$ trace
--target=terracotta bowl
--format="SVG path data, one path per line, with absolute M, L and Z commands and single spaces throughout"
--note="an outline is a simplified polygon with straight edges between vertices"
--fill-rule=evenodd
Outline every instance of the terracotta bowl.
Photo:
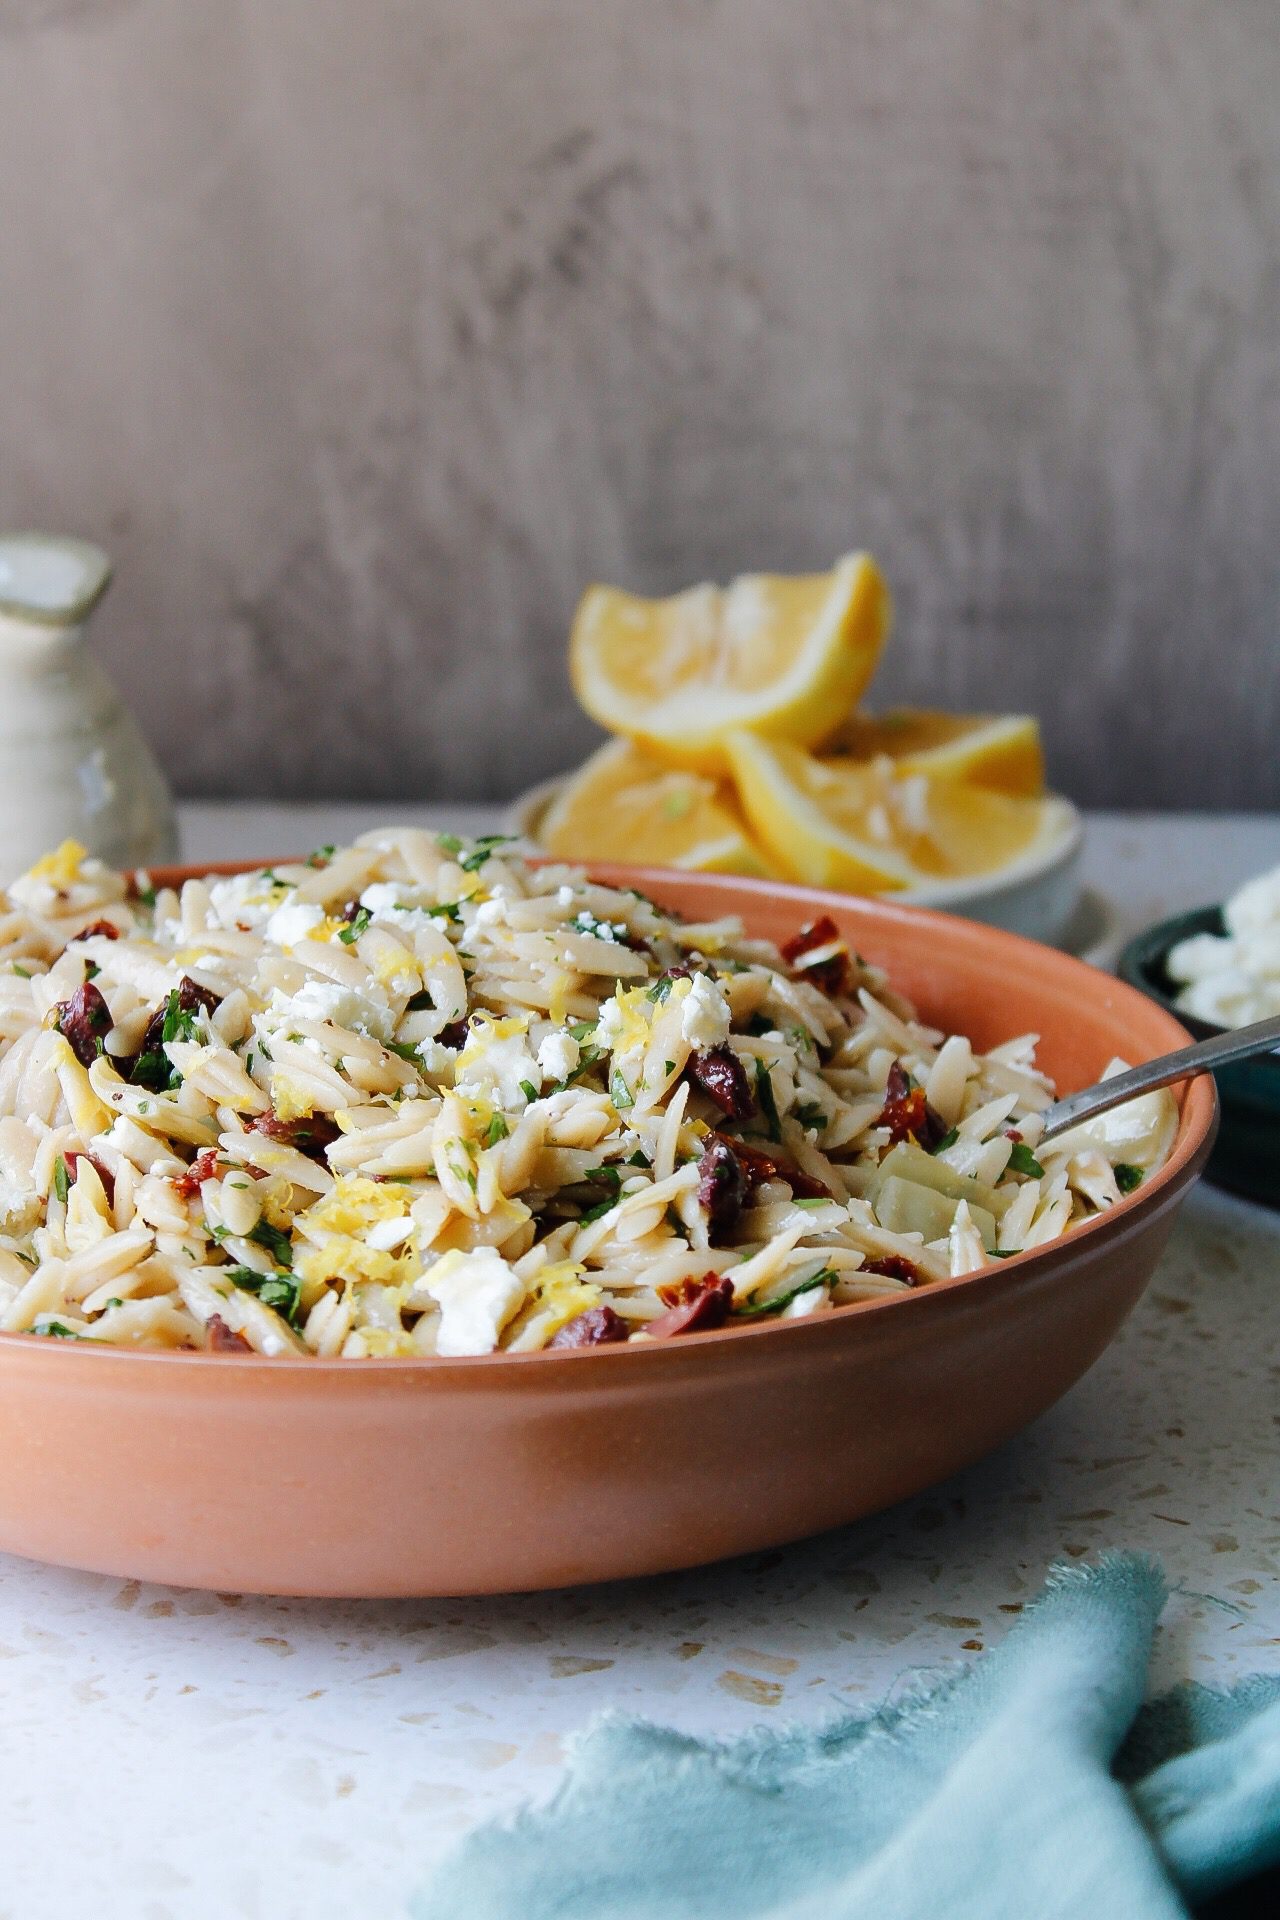
M 0 1547 L 36 1558 L 132 1577 L 227 1590 L 346 1596 L 436 1595 L 534 1589 L 672 1570 L 792 1540 L 858 1518 L 915 1493 L 996 1447 L 1055 1402 L 1101 1354 L 1141 1294 L 1213 1138 L 1217 1109 L 1210 1079 L 1188 1086 L 1170 1162 L 1113 1210 L 1055 1244 L 960 1279 L 800 1320 L 712 1332 L 658 1345 L 459 1359 L 340 1361 L 158 1353 L 0 1335 Z M 1004 932 L 920 909 L 734 878 L 599 868 L 693 918 L 735 911 L 754 934 L 781 937 L 823 911 L 936 1023 L 987 1046 L 1030 1029 L 1041 1034 L 1041 1060 L 1064 1091 L 1092 1082 L 1115 1052 L 1137 1062 L 1184 1042 L 1180 1024 L 1141 994 L 1077 961 Z

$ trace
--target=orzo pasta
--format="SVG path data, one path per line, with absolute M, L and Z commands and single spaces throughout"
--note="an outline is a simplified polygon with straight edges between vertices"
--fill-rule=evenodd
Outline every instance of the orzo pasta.
M 1047 1241 L 1111 1204 L 1167 1153 L 1177 1112 L 1161 1095 L 1037 1150 L 1041 1112 L 1054 1095 L 1025 1034 L 978 1056 L 964 1037 L 934 1031 L 822 920 L 779 950 L 728 922 L 684 924 L 640 894 L 598 885 L 568 866 L 528 867 L 507 844 L 390 827 L 292 864 L 130 896 L 123 878 L 68 843 L 0 895 L 0 1330 L 141 1346 L 355 1357 L 477 1354 L 664 1338 L 769 1315 L 791 1318 L 931 1283 Z

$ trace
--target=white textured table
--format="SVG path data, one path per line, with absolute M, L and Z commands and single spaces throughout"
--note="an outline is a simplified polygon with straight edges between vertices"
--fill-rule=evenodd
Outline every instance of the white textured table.
M 1280 1658 L 1280 1218 L 1201 1186 L 1190 1202 L 1157 1278 L 1122 1337 L 1061 1406 L 985 1463 L 893 1512 L 788 1550 L 649 1582 L 510 1599 L 342 1604 L 211 1596 L 38 1567 L 0 1556 L 0 1919 L 57 1920 L 85 1911 L 113 1920 L 398 1916 L 430 1860 L 471 1821 L 550 1785 L 566 1733 L 606 1705 L 647 1713 L 691 1729 L 727 1732 L 779 1714 L 816 1719 L 842 1704 L 877 1701 L 922 1667 L 967 1658 L 1005 1628 L 1053 1560 L 1123 1543 L 1159 1554 L 1176 1589 L 1162 1634 L 1158 1678 L 1187 1672 L 1219 1683 Z M 1213 898 L 1280 855 L 1280 824 L 1262 819 L 1111 816 L 1091 820 L 1085 877 L 1111 913 L 1099 946 L 1164 912 Z M 277 854 L 338 837 L 392 814 L 483 832 L 495 816 L 477 809 L 188 807 L 189 855 Z

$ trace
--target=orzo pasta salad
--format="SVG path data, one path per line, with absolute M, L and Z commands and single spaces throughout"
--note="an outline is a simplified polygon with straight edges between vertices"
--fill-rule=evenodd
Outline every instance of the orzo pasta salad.
M 797 1316 L 930 1284 L 1051 1239 L 1112 1204 L 1168 1152 L 1177 1110 L 1159 1095 L 1038 1150 L 1041 1112 L 1053 1095 L 1026 1034 L 977 1056 L 964 1036 L 936 1033 L 823 919 L 778 948 L 745 936 L 738 922 L 683 923 L 639 893 L 597 885 L 570 866 L 528 867 L 507 842 L 388 828 L 297 862 L 141 893 L 69 842 L 0 894 L 0 1330 L 148 1347 L 356 1357 L 482 1354 L 667 1339 L 718 1326 Z

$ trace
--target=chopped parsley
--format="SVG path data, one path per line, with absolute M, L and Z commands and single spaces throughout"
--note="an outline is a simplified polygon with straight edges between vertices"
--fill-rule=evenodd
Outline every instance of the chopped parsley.
M 616 1165 L 603 1164 L 585 1171 L 584 1179 L 607 1186 L 615 1199 L 621 1187 L 621 1173 Z
M 602 1217 L 613 1208 L 616 1203 L 616 1196 L 611 1195 L 585 1211 L 579 1216 L 579 1226 L 589 1224 Z
M 457 836 L 447 833 L 437 834 L 437 843 L 443 851 L 451 855 L 455 855 L 461 852 L 463 843 Z
M 642 1148 L 637 1148 L 628 1159 L 626 1164 L 646 1169 L 651 1168 L 652 1161 Z
M 45 1336 L 58 1338 L 79 1339 L 80 1335 L 60 1321 L 51 1320 L 38 1327 L 33 1328 L 33 1331 Z
M 647 997 L 649 1001 L 656 1003 L 664 1003 L 669 996 L 674 984 L 673 977 L 669 973 L 665 973 L 647 989 Z
M 339 931 L 338 938 L 341 943 L 349 946 L 354 944 L 370 924 L 372 916 L 368 909 L 362 906 L 358 910 L 353 919 Z
M 149 884 L 146 888 L 137 888 L 136 897 L 143 906 L 154 911 L 157 901 L 157 889 Z
M 768 1066 L 762 1058 L 757 1056 L 755 1070 L 756 1093 L 766 1124 L 769 1137 L 773 1142 L 780 1142 L 782 1138 L 781 1122 Z
M 761 1317 L 780 1313 L 798 1297 L 819 1287 L 835 1282 L 839 1276 L 834 1270 L 824 1267 L 785 1293 L 760 1302 L 750 1301 L 734 1309 L 735 1317 Z
M 62 1155 L 58 1155 L 54 1163 L 53 1178 L 53 1190 L 58 1201 L 65 1206 L 68 1198 L 70 1181 L 69 1174 L 65 1159 Z
M 507 1137 L 510 1131 L 503 1115 L 496 1112 L 490 1120 L 485 1135 L 485 1145 L 491 1148 Z
M 620 1069 L 614 1068 L 610 1078 L 609 1089 L 613 1105 L 620 1111 L 631 1108 L 634 1104 L 634 1097 Z
M 255 1294 L 263 1304 L 277 1312 L 292 1325 L 296 1326 L 300 1307 L 300 1284 L 288 1271 L 263 1274 L 251 1268 L 238 1266 L 226 1270 L 227 1276 L 237 1289 Z
M 958 1127 L 954 1126 L 948 1130 L 931 1150 L 935 1156 L 945 1151 L 957 1143 L 960 1137 Z
M 459 923 L 461 919 L 461 903 L 456 901 L 438 903 L 429 906 L 424 910 L 430 915 L 443 918 L 452 923 Z M 415 910 L 411 907 L 397 904 L 397 910 L 409 912 Z
M 247 1237 L 272 1255 L 278 1267 L 289 1270 L 292 1266 L 292 1244 L 288 1234 L 270 1225 L 264 1220 L 260 1220 L 250 1232 Z
M 1028 1146 L 1023 1142 L 1017 1142 L 1013 1145 L 1008 1164 L 1009 1168 L 1015 1172 L 1033 1178 L 1041 1178 L 1044 1174 L 1044 1169 Z
M 516 837 L 511 835 L 497 834 L 477 837 L 471 851 L 458 862 L 464 872 L 476 873 L 486 864 L 498 846 L 511 843 Z M 439 835 L 438 842 L 443 850 L 455 856 L 462 852 L 463 842 L 454 835 Z
M 1144 1180 L 1144 1170 L 1130 1163 L 1118 1163 L 1114 1169 L 1116 1183 L 1122 1195 L 1126 1195 L 1134 1191 Z
M 421 1057 L 415 1044 L 406 1042 L 392 1040 L 384 1043 L 385 1049 L 401 1058 L 411 1065 L 420 1070 L 422 1065 Z
M 12 967 L 12 973 L 18 976 L 28 980 L 32 978 L 31 971 L 22 965 L 15 962 Z
M 537 1089 L 531 1081 L 522 1079 L 519 1083 L 520 1090 L 525 1094 L 527 1101 L 531 1104 L 538 1099 L 539 1095 Z
M 315 850 L 307 857 L 306 864 L 309 868 L 320 869 L 327 867 L 332 860 L 335 852 L 335 843 L 327 843 Z
M 817 1102 L 806 1102 L 795 1105 L 794 1116 L 804 1127 L 819 1131 L 824 1130 L 829 1124 L 829 1117 L 823 1108 Z
M 589 1039 L 596 1029 L 597 1021 L 583 1021 L 569 1024 L 568 1031 L 571 1037 L 580 1044 Z

